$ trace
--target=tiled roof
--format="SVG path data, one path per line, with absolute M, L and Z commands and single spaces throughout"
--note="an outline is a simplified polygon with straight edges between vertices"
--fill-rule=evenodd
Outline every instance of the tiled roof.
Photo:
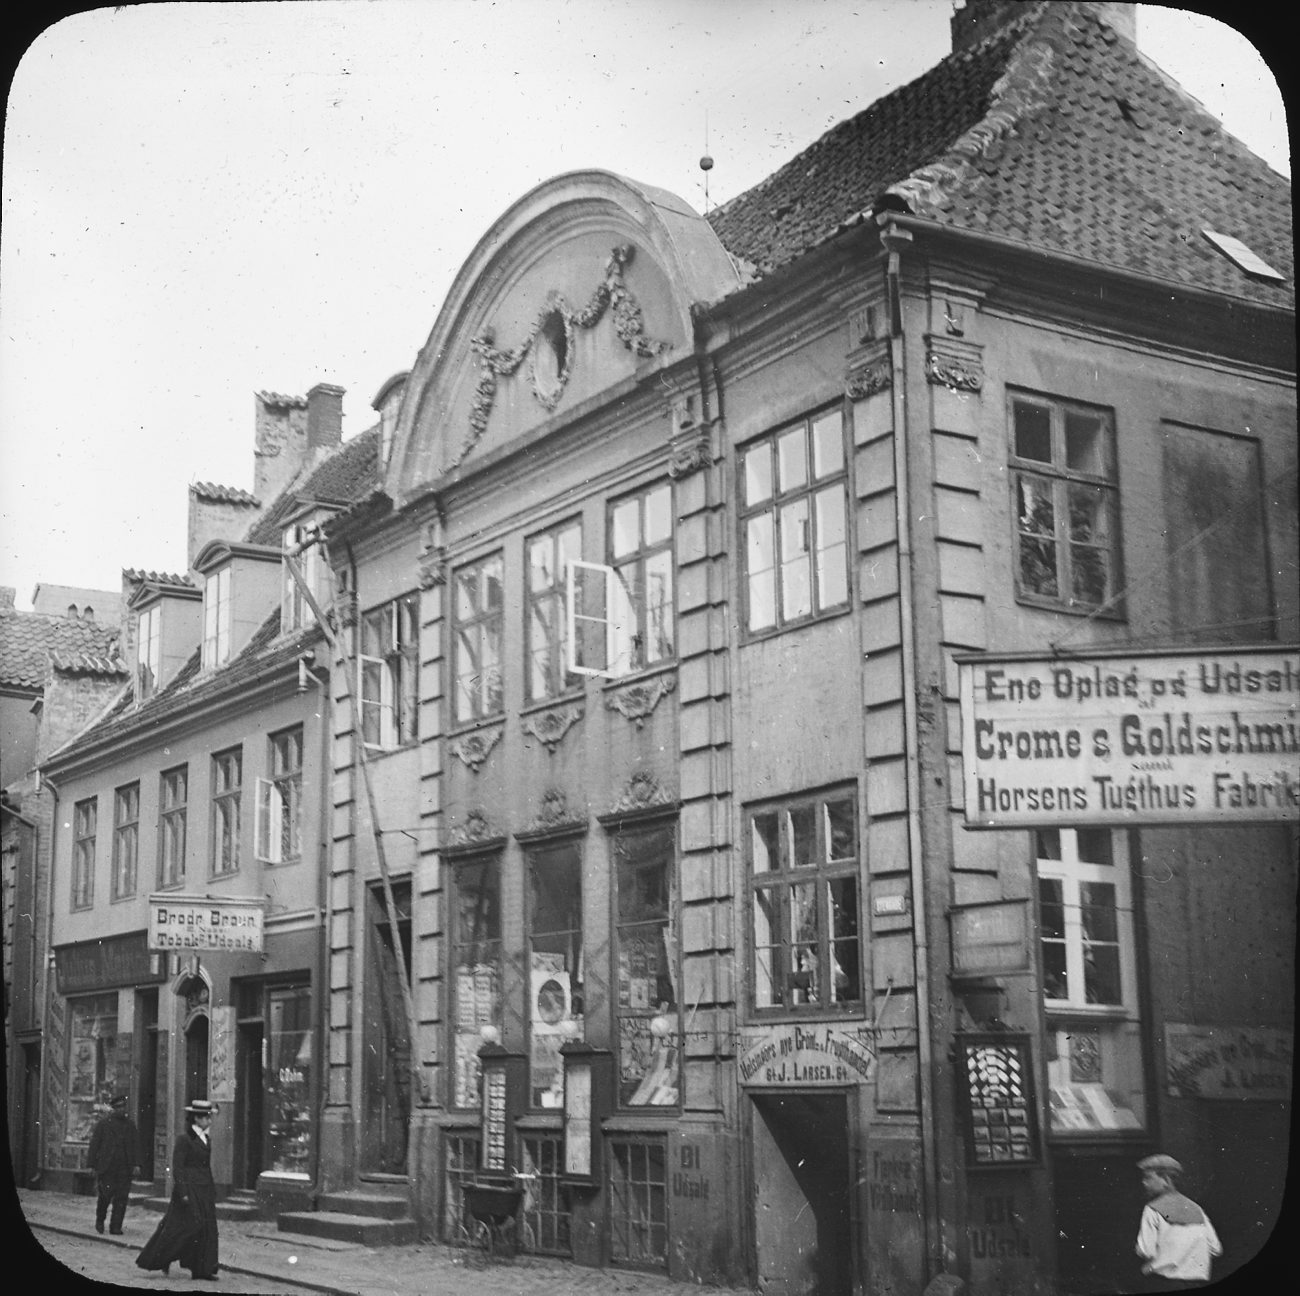
M 134 703 L 134 686 L 127 688 L 100 720 L 79 734 L 73 743 L 53 754 L 55 759 L 76 748 L 127 737 L 216 697 L 239 693 L 246 685 L 270 672 L 294 662 L 308 645 L 321 638 L 320 627 L 311 626 L 280 639 L 280 612 L 278 608 L 262 624 L 241 652 L 221 667 L 211 672 L 201 672 L 201 650 L 196 650 L 165 688 L 136 707 Z
M 124 568 L 122 572 L 123 579 L 139 583 L 149 583 L 161 585 L 177 585 L 194 587 L 194 582 L 188 574 L 177 574 L 140 569 Z
M 948 226 L 993 234 L 1051 251 L 1276 306 L 1294 305 L 1290 184 L 1231 136 L 1196 101 L 1082 4 L 1027 4 L 1023 16 L 839 125 L 760 184 L 711 212 L 708 217 L 728 251 L 765 273 L 789 262 L 884 203 Z M 1201 231 L 1207 227 L 1239 238 L 1287 279 L 1282 285 L 1251 277 L 1211 246 Z
M 118 675 L 125 675 L 127 671 L 125 664 L 120 658 L 88 653 L 67 654 L 56 652 L 51 654 L 51 664 L 53 668 L 67 674 Z
M 0 612 L 0 684 L 24 689 L 42 689 L 48 677 L 52 656 L 74 658 L 86 655 L 107 660 L 114 656 L 118 636 L 116 628 L 97 623 L 6 609 Z
M 305 397 L 278 393 L 269 391 L 257 392 L 260 399 L 269 407 L 290 408 L 306 408 L 308 403 Z
M 198 498 L 212 502 L 235 504 L 256 507 L 261 503 L 254 495 L 241 489 L 208 482 L 195 482 L 190 487 L 190 492 Z
M 346 506 L 362 499 L 379 485 L 378 460 L 380 429 L 376 426 L 343 443 L 341 447 L 298 482 L 285 489 L 248 531 L 246 542 L 253 544 L 279 545 L 285 521 L 304 499 Z

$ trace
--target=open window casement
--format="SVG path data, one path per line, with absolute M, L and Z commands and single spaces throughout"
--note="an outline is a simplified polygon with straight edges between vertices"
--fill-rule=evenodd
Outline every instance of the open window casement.
M 361 655 L 359 659 L 360 701 L 363 741 L 366 746 L 390 747 L 396 745 L 395 700 L 394 675 L 391 660 Z M 399 656 L 395 649 L 389 658 Z
M 567 669 L 573 673 L 614 678 L 627 674 L 634 668 L 638 626 L 635 602 L 622 573 L 610 566 L 573 559 L 568 565 L 566 573 L 566 621 Z
M 285 805 L 282 793 L 274 781 L 259 777 L 257 781 L 255 824 L 255 855 L 258 861 L 273 864 L 283 862 L 282 841 L 282 826 L 285 816 Z

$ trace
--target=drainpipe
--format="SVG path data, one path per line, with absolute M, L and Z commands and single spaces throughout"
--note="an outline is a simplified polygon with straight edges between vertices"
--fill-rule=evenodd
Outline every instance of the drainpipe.
M 940 1206 L 934 1107 L 933 1050 L 929 1017 L 930 989 L 928 920 L 921 820 L 922 801 L 916 683 L 917 639 L 913 587 L 905 338 L 903 332 L 900 279 L 902 251 L 913 243 L 913 235 L 886 218 L 879 237 L 887 252 L 886 285 L 890 324 L 889 349 L 891 372 L 896 522 L 899 566 L 901 662 L 905 739 L 909 853 L 913 914 L 922 1169 L 926 1255 L 931 1274 L 947 1271 Z

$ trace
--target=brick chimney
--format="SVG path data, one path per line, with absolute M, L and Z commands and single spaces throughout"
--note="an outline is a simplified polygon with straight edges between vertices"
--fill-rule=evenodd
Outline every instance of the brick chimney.
M 0 611 L 15 610 L 16 590 L 14 587 L 0 586 Z
M 331 384 L 318 383 L 307 394 L 307 442 L 310 450 L 332 450 L 342 443 L 342 401 L 345 389 Z
M 187 564 L 193 576 L 195 558 L 207 544 L 214 540 L 236 541 L 241 539 L 258 513 L 260 500 L 243 490 L 200 481 L 190 486 L 187 537 Z
M 1037 0 L 965 0 L 964 6 L 952 13 L 950 20 L 951 42 L 953 53 L 969 48 L 1020 17 Z M 1118 3 L 1105 0 L 1093 0 L 1085 5 L 1102 21 L 1131 43 L 1136 41 L 1136 7 L 1134 3 Z

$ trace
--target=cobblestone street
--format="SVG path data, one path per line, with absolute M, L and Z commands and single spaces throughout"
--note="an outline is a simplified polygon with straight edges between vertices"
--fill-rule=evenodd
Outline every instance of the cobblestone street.
M 221 1274 L 217 1285 L 194 1280 L 176 1267 L 168 1278 L 136 1269 L 133 1259 L 156 1226 L 159 1216 L 134 1206 L 129 1210 L 121 1238 L 94 1233 L 94 1198 L 25 1190 L 18 1193 L 23 1214 L 37 1242 L 62 1267 L 103 1284 L 154 1291 L 189 1290 L 291 1294 L 311 1291 L 351 1296 L 563 1296 L 573 1293 L 599 1293 L 611 1296 L 740 1296 L 741 1289 L 704 1288 L 670 1281 L 657 1275 L 610 1269 L 588 1269 L 550 1258 L 528 1256 L 490 1262 L 480 1254 L 434 1244 L 379 1249 L 278 1232 L 273 1221 L 220 1221 Z

